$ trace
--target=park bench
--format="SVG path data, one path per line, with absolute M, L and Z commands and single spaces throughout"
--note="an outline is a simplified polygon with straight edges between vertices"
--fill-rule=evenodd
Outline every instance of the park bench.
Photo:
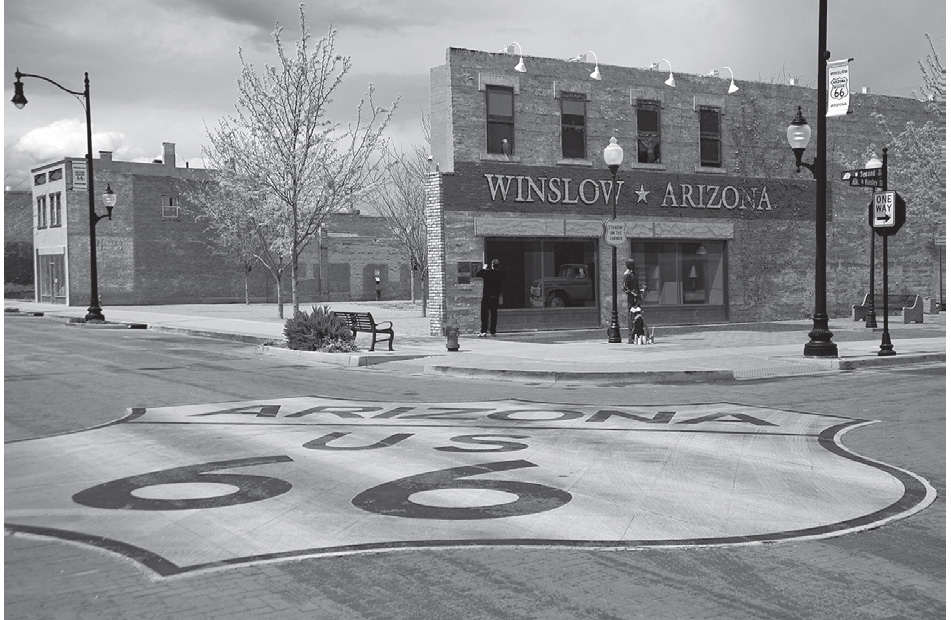
M 378 334 L 388 335 L 389 350 L 393 352 L 393 344 L 394 332 L 392 326 L 392 322 L 386 321 L 380 323 L 376 323 L 373 318 L 371 313 L 367 312 L 332 311 L 334 315 L 345 322 L 346 326 L 350 329 L 355 339 L 357 332 L 371 333 L 372 337 L 370 351 L 374 351 Z
M 916 295 L 911 305 L 912 306 L 903 306 L 901 311 L 902 315 L 903 323 L 907 324 L 911 322 L 923 323 L 924 311 L 924 306 L 921 296 Z
M 919 295 L 911 294 L 901 294 L 889 293 L 888 303 L 890 316 L 901 313 L 904 323 L 915 322 L 923 323 L 924 304 Z M 869 297 L 866 293 L 862 305 L 852 305 L 852 321 L 864 320 L 868 309 Z M 876 313 L 881 314 L 883 307 L 883 295 L 879 292 L 875 295 Z

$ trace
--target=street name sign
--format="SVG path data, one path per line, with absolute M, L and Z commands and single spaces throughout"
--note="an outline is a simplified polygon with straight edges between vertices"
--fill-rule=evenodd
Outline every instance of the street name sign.
M 879 188 L 884 187 L 884 179 L 881 168 L 871 168 L 867 169 L 860 169 L 843 171 L 841 174 L 841 180 L 850 182 L 850 186 L 874 187 Z

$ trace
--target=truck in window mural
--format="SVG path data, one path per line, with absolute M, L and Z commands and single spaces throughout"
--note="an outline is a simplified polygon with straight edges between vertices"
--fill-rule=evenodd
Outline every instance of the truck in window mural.
M 593 304 L 595 298 L 593 277 L 589 265 L 569 263 L 560 266 L 555 276 L 536 279 L 532 284 L 530 290 L 530 302 L 533 307 L 541 307 L 558 308 L 572 306 L 584 306 Z

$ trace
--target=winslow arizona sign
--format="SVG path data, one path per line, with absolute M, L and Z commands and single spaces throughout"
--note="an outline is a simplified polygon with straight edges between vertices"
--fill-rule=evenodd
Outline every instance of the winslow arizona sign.
M 514 400 L 456 403 L 385 402 L 305 397 L 139 409 L 113 424 L 75 433 L 6 444 L 5 524 L 8 532 L 61 538 L 104 548 L 128 556 L 162 576 L 286 558 L 400 549 L 504 545 L 525 545 L 612 548 L 730 545 L 825 537 L 876 527 L 917 512 L 935 500 L 935 490 L 918 475 L 853 454 L 840 441 L 846 432 L 871 421 L 727 403 L 619 406 L 538 403 Z

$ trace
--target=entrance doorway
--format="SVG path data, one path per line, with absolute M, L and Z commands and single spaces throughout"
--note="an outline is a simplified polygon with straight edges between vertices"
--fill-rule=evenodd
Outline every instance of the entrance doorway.
M 67 303 L 66 295 L 65 254 L 37 254 L 39 302 L 65 304 Z

